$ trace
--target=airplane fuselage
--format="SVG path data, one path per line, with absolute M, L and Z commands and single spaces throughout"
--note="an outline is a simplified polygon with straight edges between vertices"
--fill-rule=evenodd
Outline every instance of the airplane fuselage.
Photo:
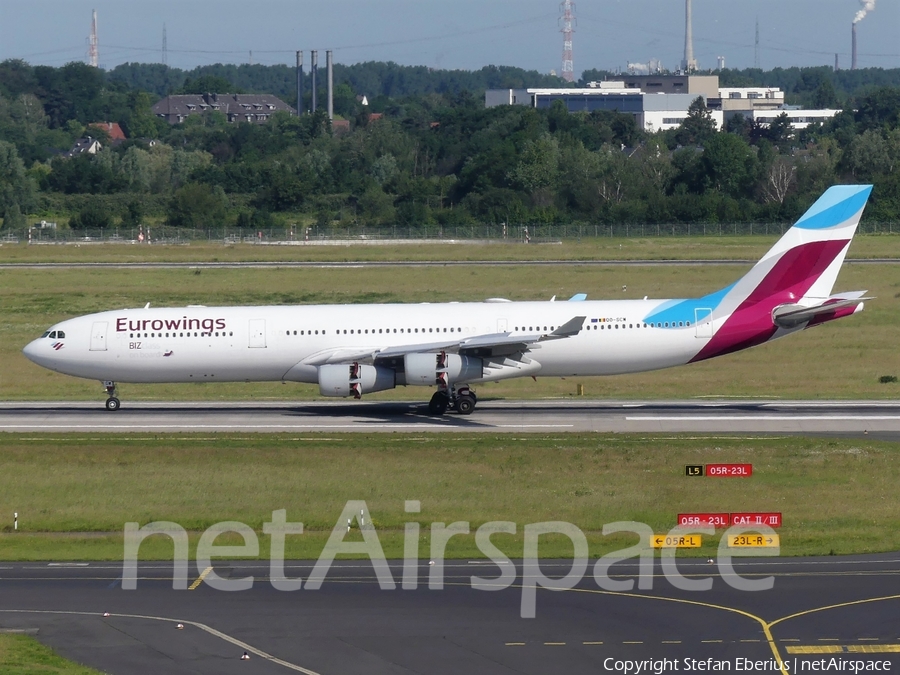
M 656 308 L 673 303 L 664 299 L 568 302 L 492 302 L 424 304 L 156 308 L 108 311 L 64 321 L 50 328 L 52 332 L 64 331 L 64 340 L 39 339 L 27 348 L 48 368 L 77 377 L 133 383 L 219 381 L 280 381 L 317 382 L 317 355 L 343 348 L 353 351 L 429 343 L 495 333 L 526 334 L 547 333 L 578 315 L 585 315 L 583 329 L 574 337 L 534 345 L 528 355 L 538 366 L 527 374 L 546 376 L 606 375 L 653 370 L 688 363 L 710 339 L 715 327 L 689 320 L 647 323 L 646 319 Z M 526 374 L 500 370 L 496 375 L 470 379 L 472 383 Z

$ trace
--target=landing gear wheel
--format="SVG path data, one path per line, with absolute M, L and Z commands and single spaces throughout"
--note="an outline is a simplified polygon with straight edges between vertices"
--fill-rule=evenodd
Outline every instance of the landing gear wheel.
M 439 391 L 434 393 L 428 405 L 429 413 L 435 416 L 440 416 L 445 413 L 450 404 L 449 396 L 444 392 Z
M 474 410 L 476 403 L 475 397 L 470 394 L 466 395 L 458 396 L 455 405 L 457 412 L 462 415 L 470 415 Z
M 102 381 L 107 396 L 106 405 L 106 409 L 110 411 L 117 411 L 120 407 L 120 402 L 117 396 L 117 389 L 115 381 Z

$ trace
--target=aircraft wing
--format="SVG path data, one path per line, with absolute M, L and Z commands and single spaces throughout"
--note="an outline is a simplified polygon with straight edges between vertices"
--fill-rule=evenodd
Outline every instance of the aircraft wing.
M 320 352 L 304 359 L 303 364 L 316 366 L 339 363 L 370 363 L 383 362 L 401 358 L 408 354 L 444 352 L 486 358 L 507 356 L 524 352 L 541 342 L 562 339 L 576 335 L 581 331 L 586 317 L 577 316 L 548 333 L 532 333 L 526 334 L 505 332 L 480 335 L 452 340 L 403 345 L 384 348 L 337 348 Z

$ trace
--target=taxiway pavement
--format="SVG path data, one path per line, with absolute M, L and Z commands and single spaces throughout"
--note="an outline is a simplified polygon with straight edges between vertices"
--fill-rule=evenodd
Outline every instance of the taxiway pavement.
M 416 589 L 401 589 L 402 561 L 389 563 L 396 589 L 381 589 L 369 561 L 335 562 L 320 590 L 275 591 L 270 583 L 268 562 L 217 563 L 215 570 L 225 578 L 255 577 L 251 590 L 226 593 L 194 579 L 193 590 L 172 590 L 172 563 L 142 563 L 136 591 L 121 589 L 122 566 L 115 563 L 14 563 L 0 565 L 0 630 L 27 630 L 68 657 L 117 675 L 268 673 L 304 672 L 308 675 L 453 674 L 625 674 L 615 664 L 626 660 L 669 659 L 678 666 L 661 672 L 689 672 L 688 662 L 729 663 L 731 672 L 780 673 L 772 664 L 777 658 L 789 663 L 788 673 L 803 672 L 802 663 L 832 659 L 847 673 L 848 663 L 880 663 L 895 671 L 900 665 L 900 554 L 795 559 L 761 558 L 735 560 L 735 572 L 753 581 L 772 576 L 772 590 L 751 592 L 734 589 L 720 578 L 718 563 L 679 558 L 678 569 L 690 582 L 712 577 L 711 591 L 688 591 L 675 588 L 657 563 L 646 581 L 652 588 L 612 591 L 601 589 L 592 576 L 593 560 L 584 579 L 569 591 L 537 591 L 535 618 L 521 618 L 523 568 L 517 562 L 511 587 L 491 592 L 472 588 L 471 577 L 497 578 L 504 567 L 481 561 L 447 561 L 443 573 L 444 589 L 429 589 L 427 580 L 434 567 L 421 560 Z M 636 559 L 613 564 L 609 577 L 619 583 L 637 580 Z M 571 561 L 543 561 L 542 575 L 561 577 L 569 573 Z M 286 576 L 308 578 L 313 562 L 286 563 Z M 744 659 L 762 664 L 748 669 Z M 199 575 L 192 565 L 189 582 Z

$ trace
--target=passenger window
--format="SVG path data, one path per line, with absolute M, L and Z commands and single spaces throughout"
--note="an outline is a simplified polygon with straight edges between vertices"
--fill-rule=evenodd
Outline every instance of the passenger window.
M 689 327 L 690 327 L 691 323 L 692 322 L 687 321 L 689 322 L 686 322 L 686 326 Z

